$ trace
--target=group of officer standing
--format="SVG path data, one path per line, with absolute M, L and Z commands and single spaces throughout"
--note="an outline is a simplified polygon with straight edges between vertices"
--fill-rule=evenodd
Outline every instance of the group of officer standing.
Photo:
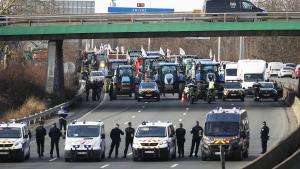
M 89 82 L 89 80 L 86 80 L 85 91 L 86 89 L 86 101 L 89 101 L 90 89 L 92 89 L 92 100 L 95 101 L 99 101 L 100 99 L 102 89 L 104 85 L 104 82 L 101 80 L 94 80 L 93 82 Z
M 110 133 L 110 137 L 112 141 L 109 153 L 108 158 L 111 158 L 112 153 L 115 148 L 115 158 L 118 158 L 118 150 L 120 145 L 121 139 L 121 135 L 125 135 L 125 141 L 124 158 L 126 158 L 129 146 L 130 145 L 132 149 L 132 147 L 134 136 L 135 130 L 132 126 L 131 122 L 128 122 L 128 126 L 125 130 L 125 133 L 120 129 L 119 124 L 116 124 L 115 128 L 112 129 Z M 203 136 L 203 128 L 199 125 L 199 121 L 196 121 L 196 125 L 192 128 L 190 132 L 192 135 L 192 143 L 189 157 L 192 157 L 194 153 L 194 157 L 198 157 L 198 153 L 200 142 Z M 54 145 L 56 149 L 57 158 L 60 158 L 59 151 L 59 142 L 61 135 L 62 137 L 61 129 L 57 128 L 56 123 L 54 123 L 48 134 L 51 139 L 50 157 L 53 158 Z M 42 121 L 40 124 L 36 129 L 36 134 L 37 152 L 40 158 L 44 156 L 44 147 L 45 137 L 47 133 Z M 183 123 L 179 123 L 179 128 L 176 129 L 176 135 L 178 151 L 179 157 L 184 157 L 184 148 L 186 131 L 183 127 Z M 260 133 L 261 142 L 262 146 L 262 154 L 267 151 L 267 142 L 269 139 L 269 128 L 264 120 Z

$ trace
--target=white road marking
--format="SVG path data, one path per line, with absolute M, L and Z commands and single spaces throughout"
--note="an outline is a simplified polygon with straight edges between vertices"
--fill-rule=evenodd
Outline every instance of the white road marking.
M 189 111 L 189 108 L 187 106 L 186 111 Z
M 135 118 L 135 116 L 132 116 L 132 118 Z
M 142 110 L 138 110 L 139 114 L 141 111 Z
M 124 125 L 128 124 L 128 122 L 125 122 Z
M 183 120 L 181 119 L 177 120 L 180 122 Z
M 173 165 L 169 167 L 172 168 L 173 168 L 179 165 L 180 164 L 173 164 Z
M 131 152 L 126 155 L 132 155 L 134 153 Z
M 183 117 L 184 116 L 188 113 L 183 113 Z
M 144 102 L 147 104 L 148 104 L 148 102 Z
M 111 164 L 106 164 L 100 167 L 101 168 L 105 168 L 109 166 Z
M 48 161 L 50 162 L 55 161 L 57 158 L 53 158 Z
M 174 127 L 175 128 L 176 128 L 175 124 Z

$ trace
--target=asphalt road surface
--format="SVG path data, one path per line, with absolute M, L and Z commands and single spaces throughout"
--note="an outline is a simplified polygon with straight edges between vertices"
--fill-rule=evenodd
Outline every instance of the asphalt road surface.
M 252 98 L 247 98 L 245 102 L 235 101 L 228 101 L 224 102 L 220 101 L 211 104 L 201 101 L 199 101 L 192 105 L 185 104 L 176 99 L 178 96 L 168 95 L 162 98 L 160 102 L 148 101 L 138 102 L 128 97 L 121 97 L 117 100 L 110 102 L 106 95 L 101 104 L 94 110 L 84 115 L 80 120 L 101 120 L 105 122 L 106 138 L 106 157 L 108 153 L 111 141 L 109 137 L 110 130 L 114 127 L 116 123 L 120 123 L 120 128 L 124 130 L 127 126 L 127 122 L 132 122 L 134 128 L 143 121 L 167 121 L 172 122 L 176 127 L 181 121 L 187 131 L 185 147 L 185 157 L 176 159 L 171 161 L 161 161 L 157 160 L 133 162 L 130 150 L 127 159 L 122 158 L 125 144 L 123 136 L 119 151 L 119 159 L 114 159 L 114 152 L 111 159 L 105 159 L 100 162 L 86 162 L 84 161 L 68 163 L 64 162 L 64 140 L 60 140 L 60 149 L 61 159 L 55 158 L 51 159 L 49 154 L 50 148 L 50 141 L 47 136 L 44 157 L 45 158 L 39 159 L 36 151 L 35 138 L 33 138 L 31 145 L 31 158 L 23 163 L 13 162 L 4 162 L 0 163 L 0 168 L 21 169 L 51 169 L 55 168 L 74 169 L 97 169 L 101 168 L 114 169 L 122 169 L 126 168 L 135 169 L 141 168 L 146 169 L 178 168 L 193 169 L 214 169 L 221 168 L 220 161 L 215 160 L 211 161 L 203 161 L 199 158 L 191 158 L 187 157 L 190 151 L 191 139 L 190 129 L 195 125 L 195 121 L 199 119 L 201 127 L 203 126 L 206 113 L 216 107 L 231 108 L 232 106 L 246 108 L 248 112 L 251 134 L 249 157 L 243 161 L 226 161 L 226 168 L 240 168 L 245 165 L 250 161 L 258 157 L 261 150 L 259 135 L 262 121 L 267 121 L 267 124 L 270 128 L 270 140 L 268 146 L 271 147 L 276 144 L 286 136 L 289 132 L 289 121 L 287 115 L 287 108 L 280 102 L 275 102 L 268 100 L 261 102 L 254 102 Z

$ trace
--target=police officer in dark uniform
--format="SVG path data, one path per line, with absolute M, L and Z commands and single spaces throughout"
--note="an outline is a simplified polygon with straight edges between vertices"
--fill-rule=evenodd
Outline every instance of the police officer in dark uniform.
M 56 123 L 54 123 L 52 128 L 50 129 L 49 134 L 48 134 L 51 139 L 51 147 L 50 154 L 51 158 L 53 158 L 53 154 L 54 144 L 56 148 L 57 158 L 61 157 L 59 155 L 59 140 L 61 136 L 61 131 L 60 131 L 58 127 L 57 129 Z
M 182 123 L 178 124 L 180 125 L 180 127 L 176 129 L 176 135 L 178 150 L 179 157 L 184 157 L 184 147 L 185 137 L 186 131 L 183 127 L 183 124 Z
M 44 145 L 45 137 L 47 133 L 46 130 L 43 125 L 44 124 L 43 121 L 40 121 L 39 125 L 36 129 L 36 138 L 37 148 L 37 152 L 39 156 L 39 158 L 43 157 L 44 149 Z
M 263 127 L 261 128 L 260 135 L 262 147 L 262 151 L 261 154 L 264 154 L 267 150 L 267 142 L 269 139 L 269 127 L 267 126 L 265 121 L 263 121 Z
M 199 157 L 198 156 L 199 145 L 203 135 L 203 128 L 199 125 L 199 121 L 196 121 L 196 126 L 194 126 L 190 132 L 193 136 L 192 140 L 192 144 L 190 153 L 190 157 L 192 157 L 195 145 L 196 143 L 195 156 L 195 157 Z
M 92 100 L 95 101 L 96 101 L 97 89 L 97 81 L 95 80 L 93 81 L 91 87 L 92 85 Z
M 85 86 L 86 96 L 86 101 L 89 101 L 90 85 L 90 83 L 88 79 L 87 78 Z
M 261 85 L 257 79 L 256 83 L 253 84 L 254 93 L 255 97 L 255 101 L 258 101 L 259 93 Z
M 125 143 L 124 158 L 126 158 L 127 153 L 129 145 L 129 143 L 132 149 L 132 147 L 134 136 L 135 129 L 133 127 L 132 129 L 131 122 L 128 122 L 128 126 L 125 130 L 126 135 L 125 139 L 126 137 Z
M 110 82 L 109 87 L 109 91 L 110 101 L 114 100 L 113 99 L 113 82 Z
M 116 147 L 115 152 L 115 158 L 119 157 L 118 156 L 118 150 L 121 140 L 121 139 L 120 135 L 124 135 L 124 132 L 120 129 L 119 128 L 119 124 L 116 124 L 116 127 L 111 130 L 110 136 L 112 140 L 111 146 L 108 158 L 111 158 L 112 150 L 113 152 L 114 147 Z

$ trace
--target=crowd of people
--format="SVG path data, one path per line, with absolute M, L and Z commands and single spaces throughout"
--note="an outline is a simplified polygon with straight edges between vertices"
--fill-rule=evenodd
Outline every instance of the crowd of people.
M 95 80 L 91 82 L 88 80 L 86 80 L 85 90 L 86 92 L 86 101 L 89 101 L 90 91 L 91 89 L 92 91 L 92 101 L 99 101 L 100 99 L 101 94 L 103 86 L 104 86 L 104 82 L 101 80 Z

